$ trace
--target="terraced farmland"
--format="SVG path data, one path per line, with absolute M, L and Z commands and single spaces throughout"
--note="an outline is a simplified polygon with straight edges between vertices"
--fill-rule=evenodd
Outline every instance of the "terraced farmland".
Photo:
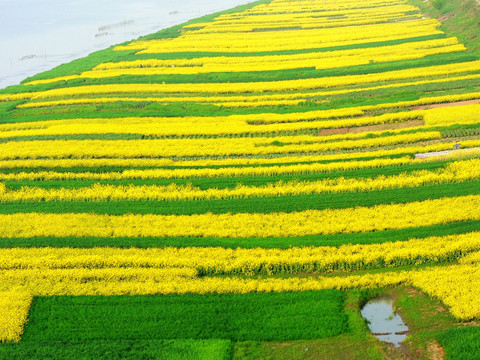
M 479 347 L 475 328 L 457 329 L 458 325 L 480 318 L 480 59 L 453 34 L 440 29 L 440 22 L 405 0 L 264 0 L 215 14 L 104 50 L 36 76 L 0 91 L 0 338 L 0 359 L 259 359 L 362 359 L 403 358 L 426 359 L 445 351 L 447 359 L 466 359 Z M 368 298 L 384 293 L 393 295 L 412 332 L 400 352 L 374 339 L 360 315 L 359 308 Z

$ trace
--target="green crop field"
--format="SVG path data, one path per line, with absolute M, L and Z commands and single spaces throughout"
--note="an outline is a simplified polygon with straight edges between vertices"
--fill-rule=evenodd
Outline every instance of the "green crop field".
M 24 80 L 21 84 L 0 89 L 0 359 L 188 359 L 225 360 L 272 359 L 477 359 L 479 350 L 480 286 L 480 6 L 476 1 L 364 0 L 262 0 L 210 15 L 100 51 Z M 371 299 L 383 295 L 390 297 L 409 330 L 400 346 L 378 340 L 370 331 L 359 310 Z

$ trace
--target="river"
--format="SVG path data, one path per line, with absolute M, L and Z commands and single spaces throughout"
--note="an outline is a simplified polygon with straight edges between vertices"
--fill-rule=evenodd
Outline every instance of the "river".
M 253 0 L 159 0 L 155 1 L 141 0 L 41 0 L 0 0 L 0 89 L 10 85 L 18 84 L 27 77 L 81 57 L 98 50 L 179 24 L 197 17 L 251 2 Z

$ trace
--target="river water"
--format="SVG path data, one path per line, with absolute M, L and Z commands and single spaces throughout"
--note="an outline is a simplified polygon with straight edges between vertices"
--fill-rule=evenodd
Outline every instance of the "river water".
M 92 52 L 178 24 L 197 17 L 252 2 L 251 0 L 116 0 L 0 0 L 0 89 L 18 83 L 28 77 L 59 65 L 87 55 Z

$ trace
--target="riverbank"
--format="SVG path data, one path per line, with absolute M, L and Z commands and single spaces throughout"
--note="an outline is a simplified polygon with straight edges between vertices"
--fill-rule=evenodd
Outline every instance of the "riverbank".
M 108 0 L 95 1 L 91 0 L 77 2 L 73 1 L 57 2 L 50 0 L 40 3 L 33 0 L 26 0 L 20 9 L 17 2 L 9 0 L 3 0 L 0 18 L 2 29 L 0 60 L 0 88 L 17 84 L 26 78 L 87 55 L 92 52 L 173 26 L 201 16 L 251 2 L 247 0 L 205 0 L 198 2 L 191 0 L 180 0 L 173 3 L 167 3 L 144 0 L 133 2 L 129 0 L 112 1 Z

